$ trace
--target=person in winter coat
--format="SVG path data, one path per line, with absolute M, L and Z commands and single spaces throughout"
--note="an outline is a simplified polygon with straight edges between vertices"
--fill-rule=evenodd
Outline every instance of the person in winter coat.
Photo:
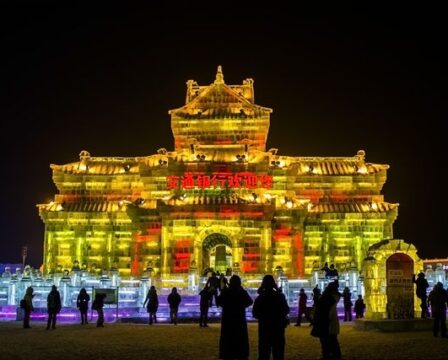
M 57 316 L 61 309 L 61 301 L 60 294 L 55 285 L 53 285 L 50 292 L 47 297 L 47 306 L 48 318 L 47 325 L 46 329 L 49 330 L 51 324 L 51 328 L 54 329 L 56 324 Z
M 210 305 L 210 298 L 212 295 L 207 286 L 206 286 L 199 292 L 200 298 L 200 313 L 199 326 L 202 327 L 208 327 L 207 323 L 208 321 L 208 312 Z
M 259 360 L 269 360 L 272 352 L 274 360 L 284 360 L 285 336 L 285 331 L 288 321 L 287 317 L 290 309 L 283 294 L 278 291 L 278 288 L 272 275 L 265 275 L 262 282 L 261 286 L 258 290 L 258 296 L 254 303 L 252 311 L 253 317 L 257 319 L 259 324 L 258 329 L 259 343 L 258 341 Z
M 181 302 L 181 297 L 178 293 L 176 287 L 172 287 L 172 292 L 168 295 L 167 300 L 168 303 L 170 308 L 170 317 L 171 323 L 174 323 L 174 325 L 177 325 L 178 313 L 179 306 Z
M 354 310 L 356 315 L 356 319 L 363 318 L 364 316 L 365 307 L 366 307 L 362 297 L 362 295 L 358 295 L 358 299 L 355 301 Z
M 159 305 L 157 292 L 155 288 L 155 286 L 151 286 L 148 292 L 145 300 L 143 305 L 144 307 L 147 303 L 147 311 L 149 314 L 149 325 L 151 325 L 154 323 L 152 322 L 157 323 L 157 319 L 156 314 L 158 309 L 158 305 Z
M 34 291 L 32 287 L 27 287 L 26 291 L 23 301 L 24 299 L 24 313 L 23 324 L 23 328 L 27 329 L 31 328 L 30 325 L 30 317 L 31 313 L 34 309 L 32 300 L 34 296 L 33 293 Z
M 321 295 L 321 291 L 318 284 L 316 284 L 312 291 L 313 297 L 313 307 L 316 307 L 318 301 Z
M 229 286 L 227 278 L 223 275 L 225 274 L 221 274 L 219 278 L 220 286 L 220 292 L 221 292 L 226 288 Z
M 248 359 L 249 353 L 249 344 L 248 333 L 245 309 L 251 305 L 253 301 L 247 292 L 241 285 L 241 280 L 237 275 L 233 275 L 229 282 L 229 287 L 223 290 L 217 299 L 217 305 L 222 307 L 221 330 L 219 346 L 219 359 L 229 360 L 234 359 L 243 360 Z
M 352 321 L 352 308 L 353 304 L 351 300 L 351 293 L 349 288 L 347 287 L 345 287 L 342 294 L 343 298 L 344 310 L 344 321 Z
M 338 291 L 338 284 L 336 281 L 328 284 L 317 304 L 311 335 L 319 338 L 321 343 L 322 353 L 322 359 L 341 359 L 341 353 L 339 343 L 337 337 L 339 333 L 339 320 L 337 314 L 337 304 L 342 296 Z
M 416 285 L 416 296 L 421 300 L 421 304 L 420 306 L 422 310 L 421 314 L 421 318 L 426 318 L 430 315 L 428 314 L 427 297 L 427 290 L 429 286 L 428 282 L 425 278 L 425 274 L 422 272 L 420 272 L 417 277 L 417 279 L 416 280 L 414 275 L 413 281 Z
M 447 337 L 446 318 L 446 312 L 447 308 L 448 296 L 447 291 L 443 288 L 443 284 L 439 281 L 434 287 L 429 296 L 429 302 L 431 309 L 432 316 L 434 320 L 433 329 L 433 333 L 434 337 L 438 337 L 439 327 L 440 327 L 442 337 Z
M 218 289 L 219 290 L 221 285 L 220 280 L 217 276 L 215 272 L 212 272 L 210 277 L 209 277 L 205 286 L 209 291 L 211 295 L 209 299 L 210 303 L 209 307 L 213 306 L 212 305 L 213 297 L 215 300 L 215 304 L 217 304 Z
M 314 315 L 317 305 L 318 301 L 321 296 L 321 291 L 318 284 L 316 284 L 312 291 L 313 297 L 313 303 L 309 316 L 310 326 L 312 326 L 314 319 Z
M 338 277 L 338 271 L 333 263 L 332 265 L 331 263 L 329 270 L 330 270 L 329 275 L 330 278 L 334 278 L 337 279 Z
M 298 306 L 298 317 L 295 326 L 301 326 L 301 322 L 302 316 L 305 316 L 308 320 L 307 307 L 307 296 L 304 289 L 302 288 L 301 288 L 299 293 Z
M 103 312 L 104 305 L 104 301 L 106 297 L 106 293 L 95 293 L 95 297 L 93 302 L 92 305 L 92 309 L 97 311 L 98 316 L 97 317 L 97 327 L 104 327 L 104 310 Z
M 82 288 L 79 293 L 77 299 L 77 308 L 79 309 L 81 317 L 81 324 L 88 324 L 87 317 L 88 308 L 88 304 L 90 300 L 90 297 L 87 292 L 85 288 Z
M 327 278 L 331 276 L 330 268 L 329 267 L 327 262 L 326 261 L 324 265 L 321 269 L 321 272 L 322 270 L 325 274 L 326 279 Z

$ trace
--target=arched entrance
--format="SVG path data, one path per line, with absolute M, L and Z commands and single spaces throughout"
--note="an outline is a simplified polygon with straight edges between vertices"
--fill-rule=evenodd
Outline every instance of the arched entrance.
M 230 240 L 227 236 L 220 233 L 214 233 L 207 236 L 204 240 L 202 245 L 203 257 L 202 255 L 203 263 L 203 270 L 210 268 L 221 273 L 225 273 L 228 269 L 232 267 L 232 244 Z
M 395 253 L 386 260 L 386 273 L 387 287 L 386 291 L 387 295 L 387 315 L 389 319 L 410 319 L 414 317 L 414 287 L 413 282 L 414 266 L 414 262 L 411 257 L 403 253 Z

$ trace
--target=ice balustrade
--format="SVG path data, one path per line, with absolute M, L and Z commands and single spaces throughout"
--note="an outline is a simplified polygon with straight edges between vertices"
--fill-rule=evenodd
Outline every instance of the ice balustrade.
M 207 278 L 198 276 L 197 272 L 191 272 L 185 277 L 179 276 L 160 279 L 154 276 L 154 272 L 146 273 L 139 279 L 121 279 L 117 271 L 104 272 L 99 276 L 90 274 L 86 271 L 77 270 L 44 276 L 38 271 L 26 269 L 23 273 L 18 269 L 13 273 L 7 267 L 0 277 L 0 318 L 5 319 L 1 314 L 8 313 L 12 316 L 14 310 L 24 296 L 27 287 L 32 286 L 35 294 L 33 301 L 34 307 L 45 312 L 47 296 L 53 284 L 57 286 L 60 293 L 63 307 L 63 313 L 70 314 L 69 318 L 75 319 L 77 315 L 76 302 L 80 289 L 84 287 L 92 298 L 93 288 L 118 288 L 118 299 L 119 317 L 147 317 L 146 309 L 142 307 L 150 285 L 156 286 L 159 296 L 159 313 L 162 320 L 168 318 L 169 310 L 167 302 L 167 296 L 175 285 L 182 297 L 182 301 L 179 311 L 179 317 L 184 318 L 199 316 L 199 290 L 205 286 Z M 308 306 L 312 305 L 312 289 L 317 285 L 322 291 L 333 278 L 327 276 L 319 269 L 314 270 L 308 279 L 288 278 L 279 267 L 275 272 L 274 276 L 286 297 L 291 308 L 291 317 L 297 316 L 298 296 L 300 289 L 304 288 L 308 298 Z M 338 278 L 340 291 L 347 285 L 350 289 L 353 301 L 360 295 L 364 295 L 364 289 L 362 279 L 355 268 L 350 268 L 339 274 Z M 426 269 L 426 277 L 430 285 L 429 291 L 436 282 L 440 281 L 446 286 L 446 276 L 441 264 L 437 264 L 436 269 Z M 254 299 L 257 295 L 257 291 L 261 283 L 261 276 L 243 276 L 243 285 Z M 210 311 L 211 318 L 220 316 L 220 309 L 213 306 Z M 107 305 L 106 309 L 112 309 L 116 309 L 116 305 Z M 343 307 L 340 301 L 339 306 Z
M 427 265 L 426 271 L 425 272 L 425 276 L 428 282 L 431 289 L 437 282 L 441 282 L 446 288 L 447 282 L 446 272 L 443 267 L 442 263 L 437 263 L 434 270 L 432 265 Z

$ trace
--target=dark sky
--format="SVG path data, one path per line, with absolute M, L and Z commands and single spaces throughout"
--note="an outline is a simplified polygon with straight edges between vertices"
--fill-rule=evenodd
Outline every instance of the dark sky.
M 442 126 L 442 92 L 447 83 L 442 80 L 442 55 L 446 45 L 445 26 L 439 9 L 403 9 L 399 11 L 339 12 L 344 14 L 314 14 L 288 8 L 263 7 L 245 9 L 236 4 L 232 8 L 178 7 L 171 1 L 167 7 L 124 7 L 102 2 L 102 7 L 83 4 L 57 6 L 49 2 L 2 2 L 0 13 L 0 68 L 1 184 L 0 262 L 20 262 L 20 246 L 29 245 L 30 263 L 41 265 L 44 228 L 34 204 L 50 201 L 55 192 L 48 164 L 77 161 L 80 150 L 89 150 L 93 156 L 136 156 L 153 154 L 159 147 L 174 148 L 167 110 L 184 105 L 186 80 L 193 79 L 204 85 L 213 82 L 217 65 L 222 64 L 227 84 L 240 84 L 247 76 L 255 79 L 256 104 L 273 108 L 268 147 L 277 147 L 282 154 L 302 156 L 353 156 L 359 148 L 367 151 L 367 161 L 391 164 L 384 192 L 386 201 L 400 203 L 399 216 L 394 228 L 394 236 L 417 244 L 421 257 L 448 257 L 448 239 L 445 232 L 448 227 L 447 205 L 444 146 L 448 138 Z

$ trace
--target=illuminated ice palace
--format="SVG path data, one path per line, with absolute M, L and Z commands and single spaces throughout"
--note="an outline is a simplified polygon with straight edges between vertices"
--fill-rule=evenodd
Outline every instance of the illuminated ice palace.
M 368 162 L 364 151 L 345 157 L 318 157 L 284 156 L 275 148 L 265 149 L 272 110 L 255 104 L 253 79 L 245 79 L 241 85 L 227 85 L 220 66 L 213 84 L 202 86 L 192 80 L 188 80 L 185 105 L 169 111 L 174 139 L 174 150 L 159 149 L 152 155 L 140 157 L 97 157 L 84 150 L 80 153 L 78 161 L 62 165 L 50 165 L 58 192 L 50 203 L 38 205 L 39 214 L 45 225 L 43 272 L 14 274 L 14 269 L 3 274 L 1 287 L 8 296 L 2 298 L 3 309 L 17 304 L 26 286 L 33 284 L 36 294 L 35 300 L 37 307 L 45 307 L 50 284 L 56 283 L 62 293 L 66 317 L 76 317 L 75 300 L 81 286 L 91 291 L 93 287 L 118 288 L 119 317 L 147 316 L 141 306 L 149 285 L 156 285 L 162 307 L 167 293 L 176 285 L 185 300 L 181 303 L 180 316 L 198 313 L 197 293 L 211 269 L 226 274 L 240 274 L 245 287 L 254 295 L 263 275 L 269 273 L 276 275 L 293 308 L 297 302 L 298 288 L 305 287 L 309 291 L 317 282 L 322 288 L 326 281 L 320 270 L 325 263 L 334 264 L 338 271 L 341 286 L 350 286 L 354 297 L 363 290 L 360 268 L 370 246 L 382 240 L 393 238 L 393 225 L 398 213 L 398 204 L 385 202 L 381 191 L 387 177 L 388 165 Z

